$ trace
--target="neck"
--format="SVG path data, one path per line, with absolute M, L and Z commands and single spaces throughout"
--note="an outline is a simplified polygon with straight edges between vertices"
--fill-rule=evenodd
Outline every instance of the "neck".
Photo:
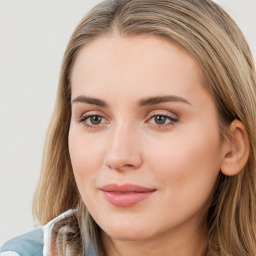
M 107 256 L 116 256 L 145 255 L 150 256 L 157 255 L 180 256 L 189 256 L 202 255 L 207 239 L 207 231 L 204 224 L 199 226 L 194 230 L 189 228 L 169 231 L 159 234 L 154 237 L 148 238 L 143 240 L 129 241 L 114 239 L 102 231 L 102 239 Z

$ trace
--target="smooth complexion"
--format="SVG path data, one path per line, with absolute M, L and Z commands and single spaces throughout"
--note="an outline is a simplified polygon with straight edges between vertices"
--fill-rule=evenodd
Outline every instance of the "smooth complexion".
M 108 255 L 160 255 L 191 256 L 200 255 L 206 238 L 205 211 L 226 153 L 226 143 L 220 135 L 215 104 L 211 96 L 207 91 L 203 73 L 199 66 L 189 54 L 168 41 L 151 36 L 125 37 L 115 34 L 96 39 L 82 48 L 75 63 L 71 78 L 72 100 L 72 116 L 69 135 L 69 149 L 74 173 L 79 191 L 90 213 L 102 230 L 102 236 Z M 138 185 L 154 191 L 147 197 L 129 206 L 115 205 L 106 199 L 104 187 Z M 123 195 L 118 195 L 125 200 Z

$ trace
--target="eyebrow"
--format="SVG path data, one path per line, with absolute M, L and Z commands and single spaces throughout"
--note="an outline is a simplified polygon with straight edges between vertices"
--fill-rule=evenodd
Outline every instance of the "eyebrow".
M 179 102 L 191 105 L 190 102 L 183 98 L 178 96 L 172 95 L 166 95 L 168 96 L 163 96 L 149 97 L 145 99 L 140 100 L 138 103 L 139 106 L 145 106 L 154 105 L 167 102 Z M 85 103 L 98 106 L 107 108 L 108 106 L 108 104 L 104 101 L 100 99 L 91 97 L 88 97 L 81 95 L 72 100 L 72 103 Z
M 142 106 L 153 105 L 168 102 L 178 102 L 185 103 L 189 105 L 191 105 L 190 102 L 183 98 L 178 96 L 172 95 L 166 95 L 168 96 L 163 96 L 151 97 L 144 99 L 140 100 L 139 102 L 139 106 Z
M 95 98 L 83 96 L 79 96 L 72 100 L 72 103 L 85 103 L 98 106 L 101 107 L 108 107 L 108 104 L 102 100 Z

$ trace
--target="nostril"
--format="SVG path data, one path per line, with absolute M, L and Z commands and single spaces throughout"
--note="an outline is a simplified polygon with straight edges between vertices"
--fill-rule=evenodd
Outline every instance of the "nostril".
M 134 144 L 132 140 L 127 138 L 126 134 L 121 134 L 120 132 L 115 134 L 115 137 L 111 139 L 109 147 L 107 149 L 105 154 L 104 165 L 108 167 L 109 169 L 114 170 L 118 170 L 123 171 L 127 169 L 128 170 L 138 169 L 142 162 L 141 152 L 140 151 L 139 147 L 134 147 Z
M 122 170 L 126 168 L 129 169 L 133 168 L 135 167 L 131 164 L 122 164 L 124 165 L 120 164 L 113 163 L 111 164 L 107 164 L 108 168 L 111 169 Z
M 107 167 L 112 170 L 117 170 L 122 171 L 127 170 L 138 169 L 141 164 L 141 160 L 139 156 L 129 159 L 122 159 L 118 158 L 112 159 L 108 159 L 105 164 L 106 164 Z

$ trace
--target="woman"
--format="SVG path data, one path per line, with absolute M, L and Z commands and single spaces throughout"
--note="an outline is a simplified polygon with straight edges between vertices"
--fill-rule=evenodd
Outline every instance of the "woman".
M 61 72 L 56 106 L 46 139 L 45 152 L 41 176 L 34 199 L 34 214 L 44 226 L 6 243 L 1 249 L 4 255 L 13 251 L 20 255 L 190 255 L 256 255 L 255 170 L 256 78 L 252 55 L 241 32 L 231 18 L 217 5 L 209 0 L 108 0 L 95 7 L 79 24 L 72 36 L 64 56 Z

